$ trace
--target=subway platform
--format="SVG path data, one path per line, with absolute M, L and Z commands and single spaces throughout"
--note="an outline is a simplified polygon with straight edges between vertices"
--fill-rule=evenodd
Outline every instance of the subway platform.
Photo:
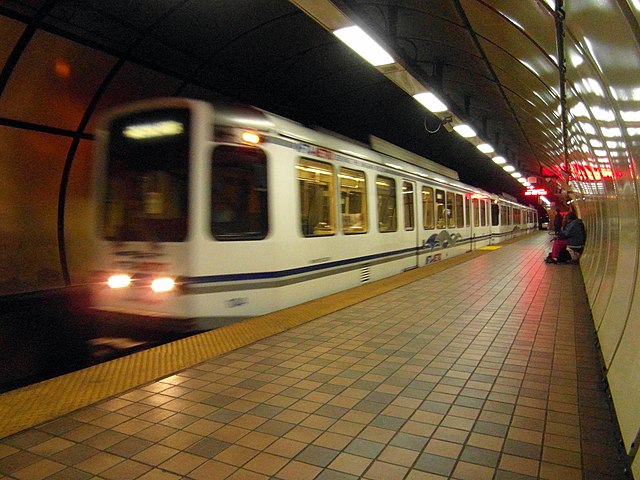
M 409 272 L 401 276 L 292 309 L 189 338 L 0 396 L 0 479 L 104 479 L 171 480 L 266 479 L 299 480 L 315 479 L 432 480 L 627 479 L 615 416 L 608 400 L 594 330 L 579 265 L 547 265 L 542 260 L 550 246 L 547 232 L 537 232 L 496 249 L 477 251 Z M 264 326 L 273 320 L 279 333 Z M 305 312 L 314 312 L 309 322 Z

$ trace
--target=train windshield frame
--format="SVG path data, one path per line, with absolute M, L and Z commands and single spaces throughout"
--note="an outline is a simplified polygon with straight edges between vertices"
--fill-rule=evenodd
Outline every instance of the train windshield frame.
M 109 127 L 108 143 L 105 150 L 106 160 L 104 193 L 102 200 L 103 213 L 102 217 L 101 234 L 104 239 L 118 241 L 181 242 L 186 240 L 188 228 L 189 181 L 191 148 L 190 135 L 191 116 L 189 109 L 181 107 L 137 112 L 121 116 L 113 120 Z

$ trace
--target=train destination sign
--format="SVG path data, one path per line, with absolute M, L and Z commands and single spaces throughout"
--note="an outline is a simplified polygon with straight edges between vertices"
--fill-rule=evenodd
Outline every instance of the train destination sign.
M 528 196 L 536 196 L 547 195 L 548 193 L 549 192 L 545 189 L 530 189 L 525 191 L 525 195 Z

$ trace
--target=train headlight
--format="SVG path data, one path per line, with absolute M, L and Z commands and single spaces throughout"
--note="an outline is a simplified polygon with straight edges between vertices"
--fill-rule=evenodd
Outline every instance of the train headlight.
M 242 141 L 249 144 L 256 145 L 260 143 L 261 141 L 261 136 L 256 133 L 249 131 L 244 131 L 241 135 Z
M 165 277 L 157 278 L 153 280 L 151 284 L 151 288 L 154 292 L 158 293 L 167 292 L 173 290 L 175 286 L 175 281 L 171 278 Z
M 124 274 L 116 274 L 118 275 L 113 275 L 108 278 L 107 283 L 109 287 L 115 289 L 128 287 L 131 283 L 131 276 Z

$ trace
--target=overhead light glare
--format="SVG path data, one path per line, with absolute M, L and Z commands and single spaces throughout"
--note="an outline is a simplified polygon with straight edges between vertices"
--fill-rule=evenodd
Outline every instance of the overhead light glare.
M 507 162 L 505 158 L 501 156 L 496 156 L 492 158 L 493 162 L 499 165 L 507 164 L 505 163 Z
M 414 95 L 413 98 L 415 99 L 429 110 L 434 113 L 444 112 L 448 110 L 448 107 L 431 92 L 424 92 Z
M 515 167 L 514 167 L 510 165 L 506 165 L 502 168 L 506 171 L 510 173 L 515 171 Z
M 339 39 L 370 63 L 375 66 L 380 66 L 394 63 L 392 56 L 387 52 L 374 40 L 358 26 L 352 26 L 339 29 L 333 32 Z
M 483 153 L 490 153 L 494 151 L 494 148 L 490 145 L 486 143 L 484 143 L 476 146 L 476 148 L 482 152 Z
M 477 136 L 476 135 L 476 133 L 472 128 L 465 124 L 460 124 L 462 125 L 457 125 L 453 127 L 456 132 L 460 135 L 465 138 L 469 138 Z

